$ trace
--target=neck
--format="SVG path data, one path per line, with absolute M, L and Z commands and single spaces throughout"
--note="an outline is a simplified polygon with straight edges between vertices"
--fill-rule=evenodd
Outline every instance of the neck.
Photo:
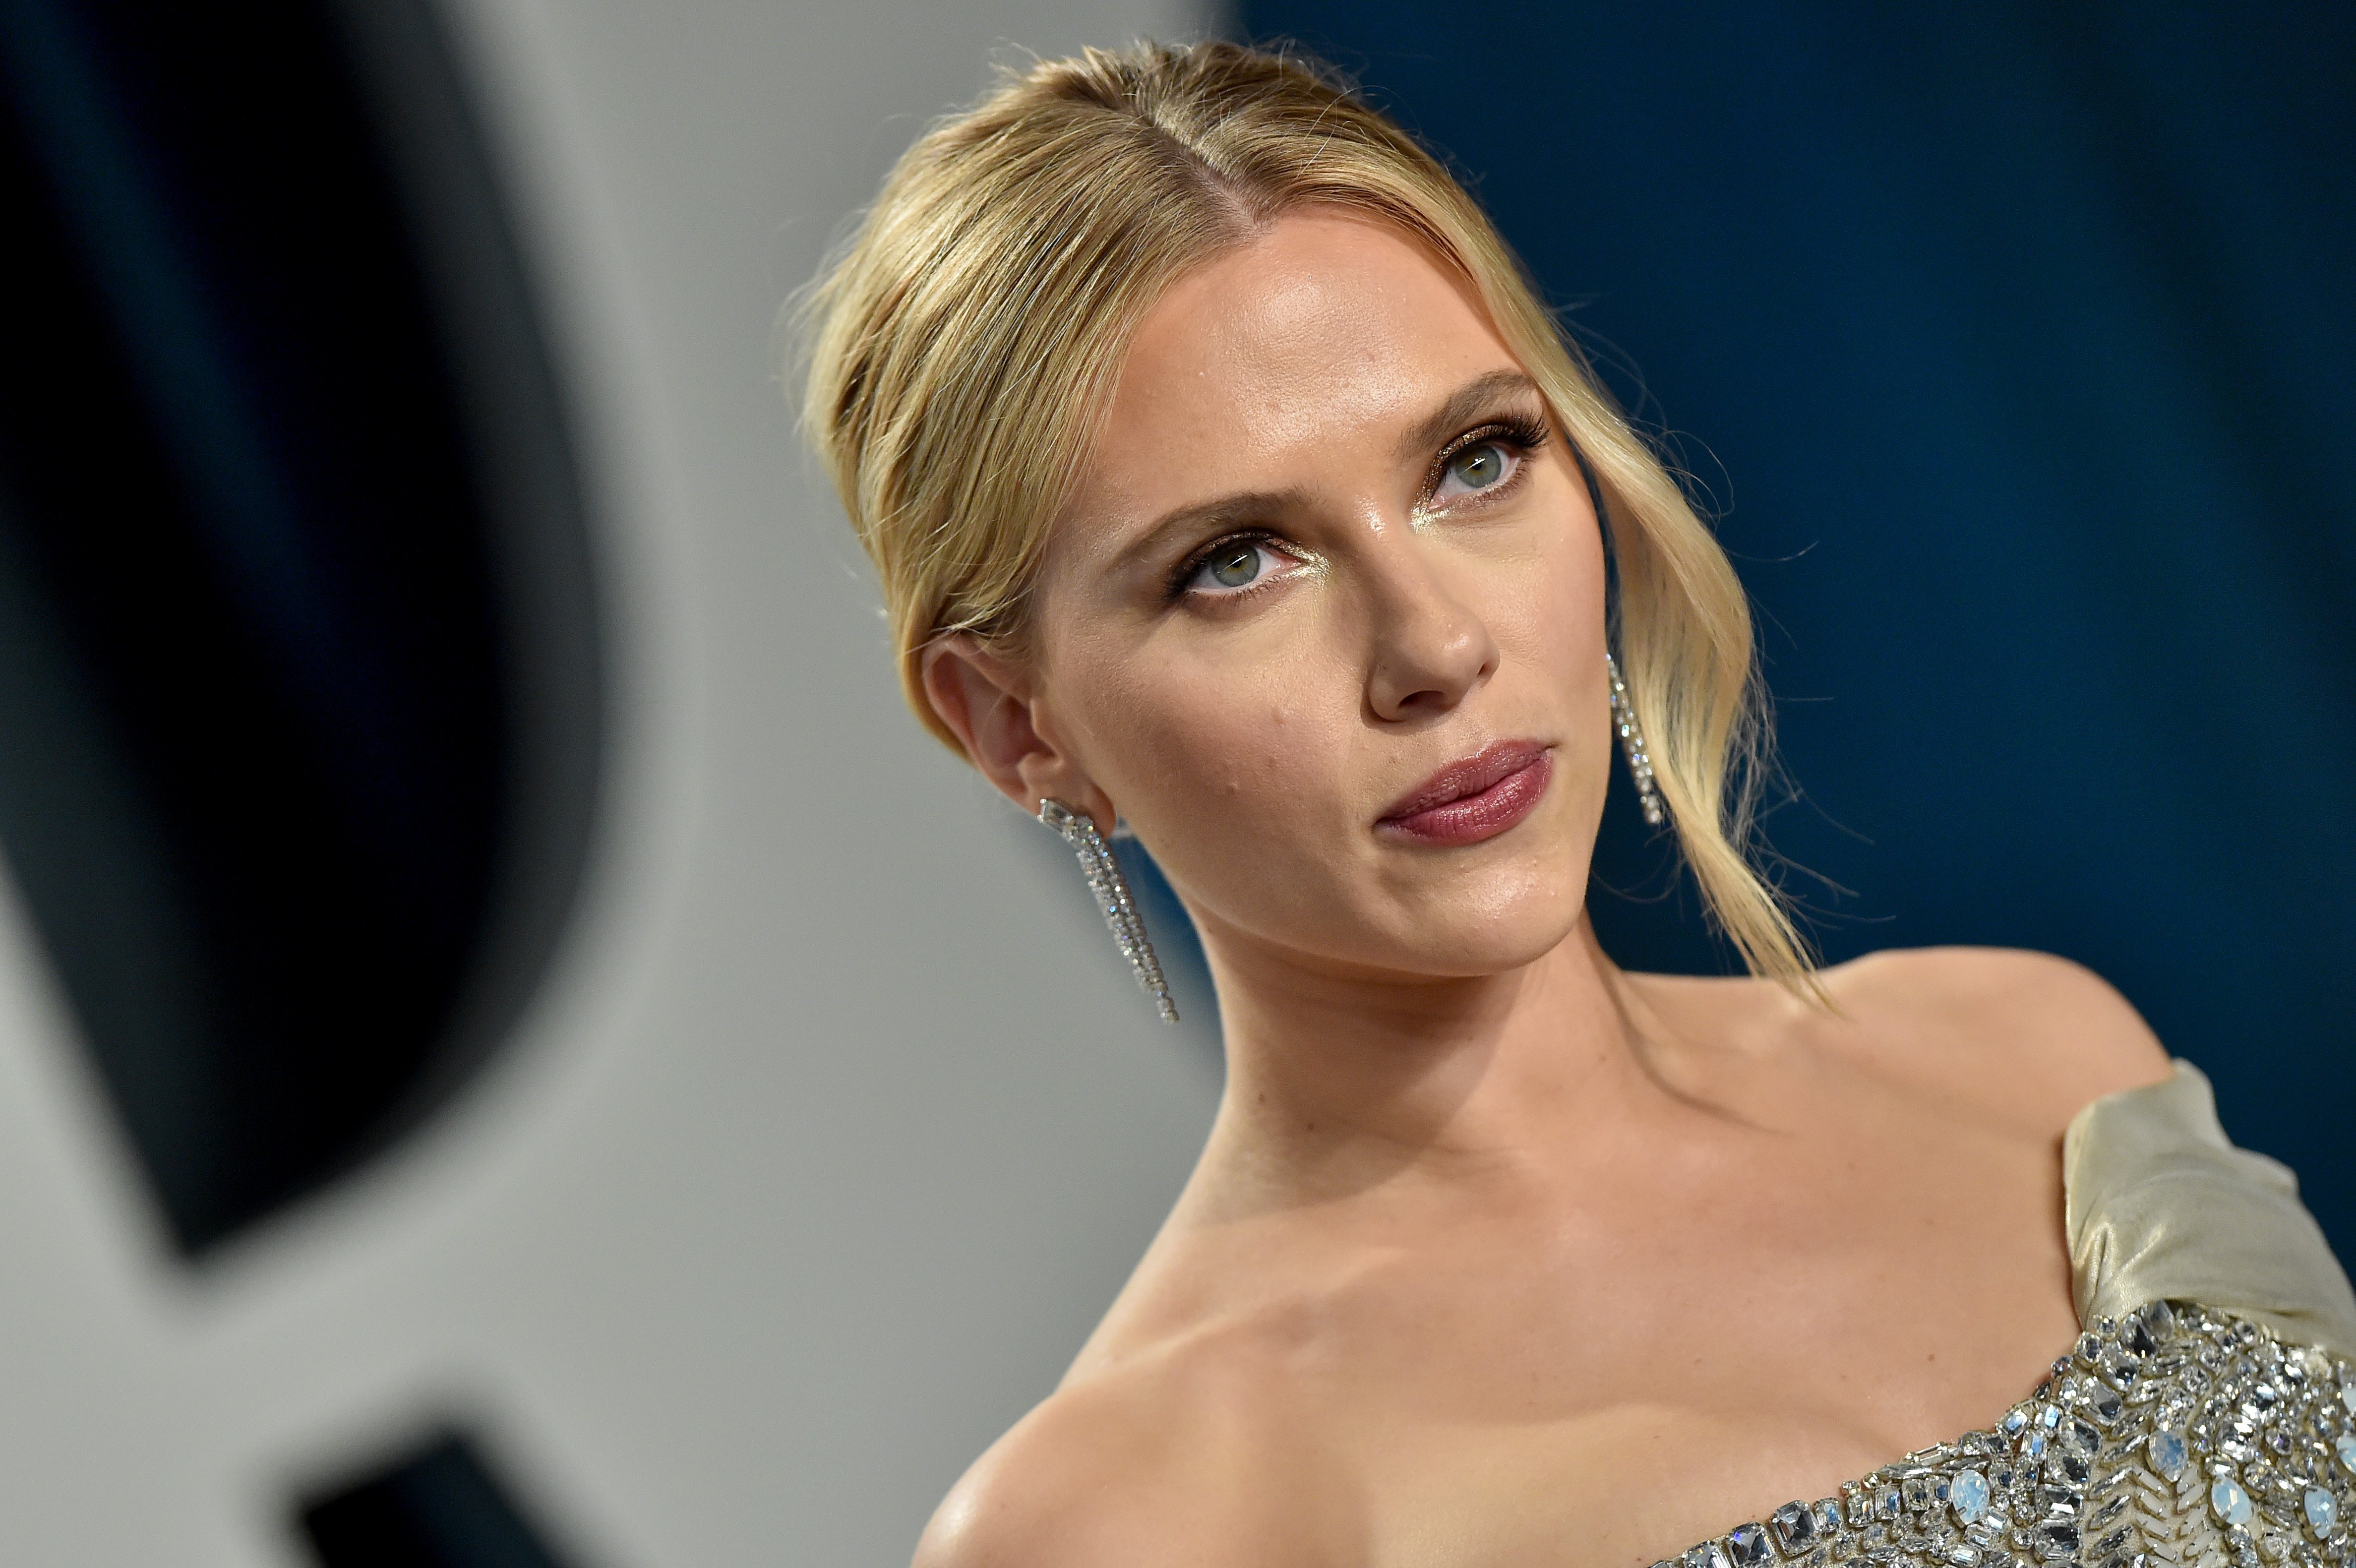
M 1602 953 L 1584 916 L 1570 936 L 1537 961 L 1506 972 L 1468 979 L 1337 978 L 1246 941 L 1206 941 L 1221 997 L 1229 1079 L 1198 1183 L 1198 1194 L 1223 1210 L 1329 1200 L 1401 1180 L 1456 1185 L 1543 1165 L 1547 1152 L 1576 1150 L 1583 1130 L 1650 1086 L 1625 976 Z

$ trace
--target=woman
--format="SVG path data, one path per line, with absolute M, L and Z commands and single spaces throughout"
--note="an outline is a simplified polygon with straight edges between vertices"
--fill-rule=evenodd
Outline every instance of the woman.
M 2054 958 L 1993 950 L 1892 952 L 1820 972 L 1744 853 L 1757 728 L 1751 625 L 1739 583 L 1675 482 L 1597 389 L 1466 194 L 1399 130 L 1301 63 L 1217 44 L 1045 62 L 917 144 L 817 291 L 806 418 L 879 573 L 916 714 L 1012 800 L 1092 847 L 1123 820 L 1158 859 L 1197 925 L 1218 987 L 1228 1082 L 1204 1157 L 1151 1250 L 1055 1392 L 975 1465 L 926 1531 L 920 1564 L 1641 1564 L 2152 1563 L 2337 1562 L 2356 1446 L 2337 1357 L 2356 1350 L 2356 1302 L 2282 1169 L 2223 1143 L 2201 1081 L 2098 979 Z M 1740 980 L 1627 974 L 1600 950 L 1583 912 L 1587 866 L 1616 747 L 1753 972 Z M 1156 981 L 1117 887 L 1104 886 L 1115 928 Z

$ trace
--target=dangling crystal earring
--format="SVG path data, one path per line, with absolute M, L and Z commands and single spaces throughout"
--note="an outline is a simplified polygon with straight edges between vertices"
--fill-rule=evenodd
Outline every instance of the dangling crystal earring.
M 1180 1018 L 1152 948 L 1117 861 L 1089 816 L 1053 799 L 1042 799 L 1038 821 L 1059 833 L 1076 853 L 1082 874 L 1122 953 L 1130 962 L 1140 987 L 1152 999 L 1163 1022 L 1175 1025 Z
M 1610 703 L 1614 724 L 1638 796 L 1644 818 L 1648 826 L 1657 827 L 1666 822 L 1666 810 L 1656 786 L 1648 749 L 1615 660 L 1607 650 L 1606 660 L 1610 684 Z

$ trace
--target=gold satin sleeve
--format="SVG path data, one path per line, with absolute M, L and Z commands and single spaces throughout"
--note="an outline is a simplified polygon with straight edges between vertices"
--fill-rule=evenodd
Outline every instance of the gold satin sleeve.
M 2097 1099 L 2073 1117 L 2063 1144 L 2065 1226 L 2072 1255 L 2075 1302 L 2082 1323 L 2118 1317 L 2150 1299 L 2186 1299 L 2254 1318 L 2294 1344 L 2319 1344 L 2344 1357 L 2356 1358 L 2356 1295 L 2315 1221 L 2298 1198 L 2297 1179 L 2287 1166 L 2230 1144 L 2217 1121 L 2211 1087 L 2198 1069 L 2179 1058 L 2169 1079 Z

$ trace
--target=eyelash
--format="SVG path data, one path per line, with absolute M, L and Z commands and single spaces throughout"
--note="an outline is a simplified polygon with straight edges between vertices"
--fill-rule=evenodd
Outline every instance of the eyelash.
M 1228 532 L 1208 542 L 1183 560 L 1173 573 L 1168 585 L 1167 598 L 1173 603 L 1186 596 L 1195 577 L 1214 556 L 1226 548 L 1242 544 L 1267 545 L 1282 553 L 1289 553 L 1279 542 L 1279 535 L 1267 529 L 1246 529 Z M 1217 596 L 1224 598 L 1241 597 L 1276 579 L 1270 578 Z
M 1419 507 L 1428 507 L 1451 459 L 1473 446 L 1494 444 L 1515 447 L 1523 459 L 1545 445 L 1551 435 L 1545 421 L 1529 415 L 1515 415 L 1491 421 L 1457 437 L 1444 447 L 1435 458 L 1427 476 Z M 1524 469 L 1518 466 L 1513 477 L 1480 494 L 1483 499 L 1515 487 Z
M 1493 420 L 1458 436 L 1440 450 L 1427 474 L 1418 510 L 1426 506 L 1453 456 L 1472 446 L 1492 442 L 1515 447 L 1524 458 L 1546 444 L 1551 435 L 1544 420 L 1527 415 L 1514 415 Z M 1214 554 L 1226 548 L 1246 543 L 1273 546 L 1282 553 L 1280 536 L 1267 529 L 1242 529 L 1226 533 L 1206 542 L 1182 560 L 1171 575 L 1165 594 L 1172 604 L 1186 596 L 1190 585 Z M 1515 487 L 1523 470 L 1517 468 L 1515 476 L 1483 496 Z M 1260 585 L 1256 585 L 1220 596 L 1233 599 L 1254 592 Z

